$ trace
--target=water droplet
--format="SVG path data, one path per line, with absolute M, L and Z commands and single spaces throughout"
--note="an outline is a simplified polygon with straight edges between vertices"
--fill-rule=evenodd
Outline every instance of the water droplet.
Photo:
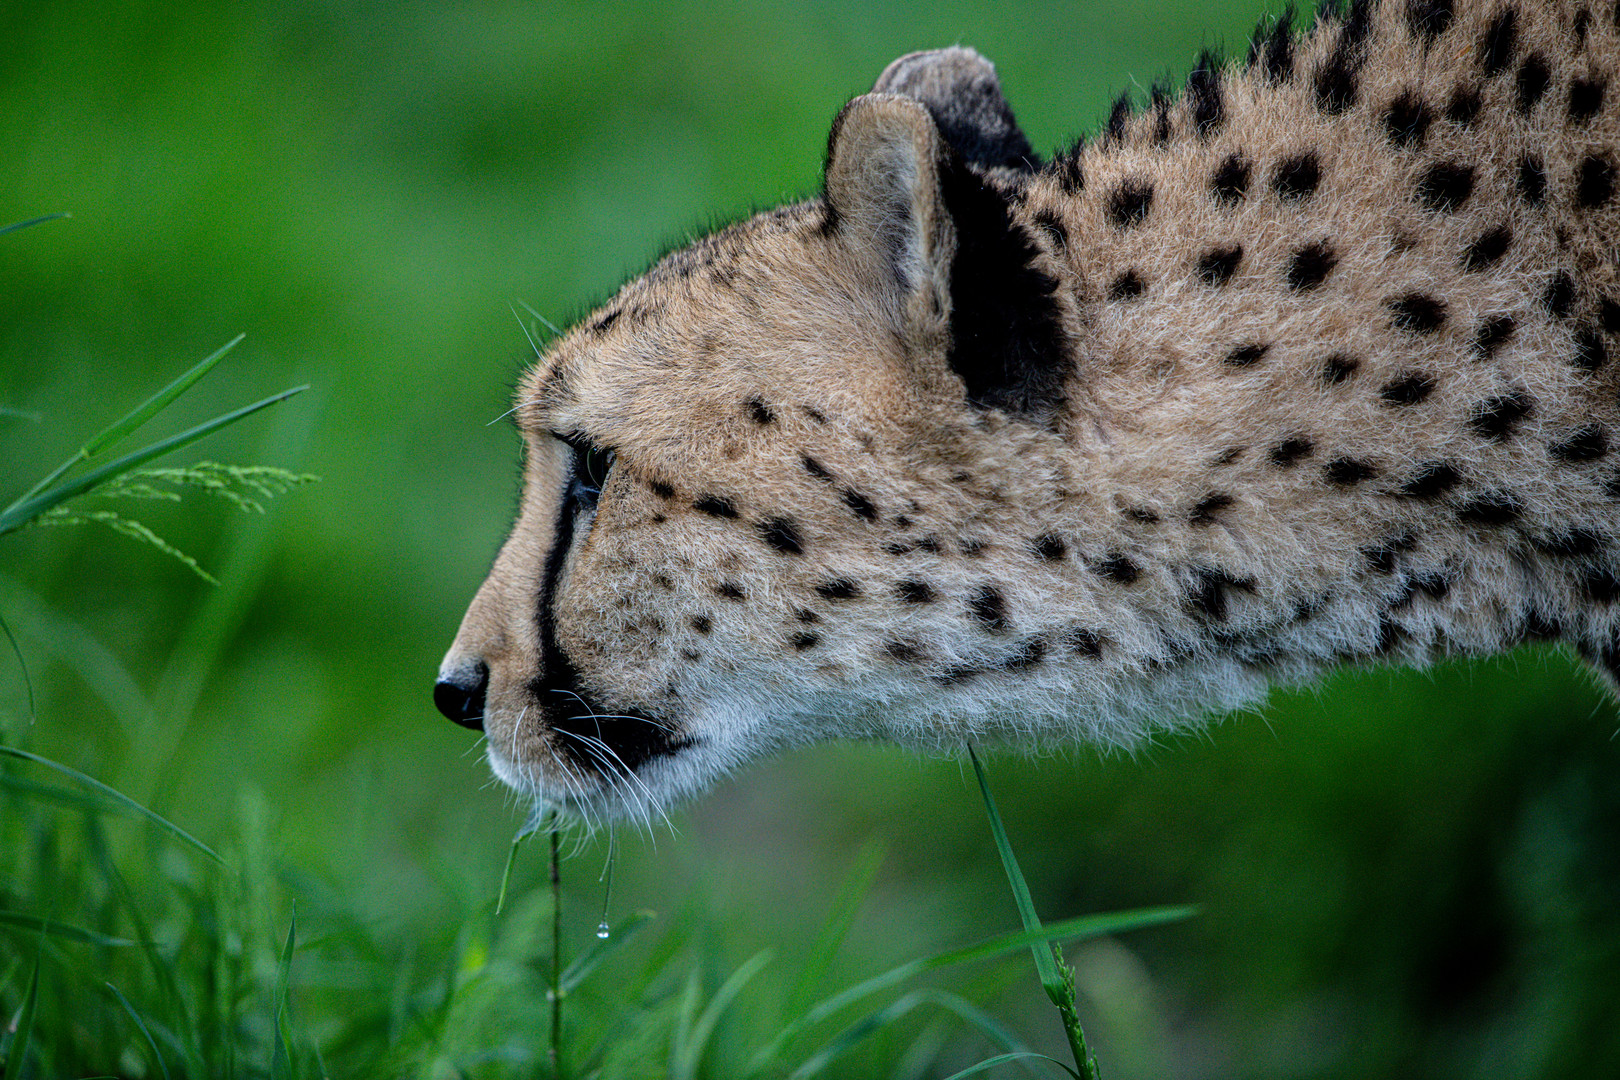
M 601 922 L 596 931 L 596 936 L 600 939 L 607 939 L 610 935 L 610 928 L 606 922 Z

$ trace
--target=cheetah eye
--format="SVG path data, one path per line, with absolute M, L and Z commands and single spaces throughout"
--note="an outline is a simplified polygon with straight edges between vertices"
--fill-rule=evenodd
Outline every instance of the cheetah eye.
M 580 436 L 560 437 L 570 448 L 573 453 L 573 468 L 566 495 L 569 502 L 582 509 L 594 509 L 615 458 L 614 450 L 600 448 Z

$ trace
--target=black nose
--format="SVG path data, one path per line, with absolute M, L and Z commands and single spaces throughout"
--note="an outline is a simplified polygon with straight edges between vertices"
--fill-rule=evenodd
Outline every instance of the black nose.
M 459 725 L 482 732 L 489 670 L 482 660 L 459 668 L 436 683 L 434 690 L 434 703 L 441 713 Z

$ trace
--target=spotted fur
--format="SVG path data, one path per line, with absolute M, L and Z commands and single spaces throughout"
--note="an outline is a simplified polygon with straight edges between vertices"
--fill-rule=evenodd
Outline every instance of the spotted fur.
M 495 773 L 517 788 L 586 813 L 636 812 L 695 791 L 762 752 L 830 737 L 872 737 L 941 748 L 975 738 L 1119 743 L 1261 698 L 1269 685 L 1376 658 L 1411 664 L 1560 637 L 1611 674 L 1620 651 L 1620 340 L 1620 17 L 1589 0 L 1360 0 L 1302 31 L 1287 14 L 1262 25 L 1244 63 L 1201 56 L 1179 95 L 1160 85 L 1140 111 L 1123 97 L 1100 134 L 1041 162 L 1019 130 L 987 61 L 961 47 L 903 57 L 833 122 L 823 196 L 759 215 L 668 256 L 549 348 L 522 383 L 515 412 L 528 446 L 521 514 L 441 670 L 440 707 L 486 732 Z

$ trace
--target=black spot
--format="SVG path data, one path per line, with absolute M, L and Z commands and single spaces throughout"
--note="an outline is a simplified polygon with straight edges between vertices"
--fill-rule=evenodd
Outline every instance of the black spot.
M 1206 137 L 1219 130 L 1224 118 L 1224 107 L 1217 59 L 1210 51 L 1206 50 L 1199 55 L 1194 68 L 1187 77 L 1185 94 L 1189 103 L 1196 133 L 1200 137 Z
M 1341 457 L 1328 462 L 1323 469 L 1324 478 L 1330 483 L 1340 486 L 1352 486 L 1374 477 L 1378 474 L 1377 468 L 1370 463 L 1356 459 L 1345 457 Z
M 1318 71 L 1314 83 L 1317 106 L 1326 115 L 1339 115 L 1355 105 L 1358 96 L 1357 73 L 1359 61 L 1351 57 L 1346 49 L 1336 48 Z
M 1245 367 L 1250 366 L 1259 361 L 1266 353 L 1270 345 L 1266 344 L 1246 343 L 1230 349 L 1223 362 L 1234 367 Z
M 599 335 L 606 332 L 622 314 L 621 310 L 614 310 L 600 317 L 587 328 L 589 332 Z
M 1520 161 L 1516 183 L 1518 190 L 1524 199 L 1531 205 L 1541 205 L 1545 199 L 1546 179 L 1545 168 L 1541 158 L 1536 155 L 1525 155 Z
M 915 544 L 917 550 L 932 554 L 938 554 L 942 550 L 940 542 L 936 537 L 929 535 L 918 539 Z M 963 554 L 970 554 L 966 547 L 969 542 L 964 540 Z
M 797 632 L 790 639 L 790 643 L 795 650 L 802 652 L 815 647 L 821 640 L 820 635 L 814 632 Z
M 1067 545 L 1062 537 L 1054 534 L 1046 534 L 1031 540 L 1031 546 L 1034 552 L 1042 559 L 1048 561 L 1061 561 L 1067 553 Z
M 1138 580 L 1141 572 L 1139 566 L 1127 556 L 1117 553 L 1111 553 L 1091 565 L 1091 569 L 1099 575 L 1111 581 L 1122 584 L 1131 584 Z
M 1589 462 L 1603 457 L 1608 449 L 1606 434 L 1601 426 L 1594 424 L 1582 427 L 1560 440 L 1549 445 L 1549 452 L 1553 457 L 1566 462 Z
M 1361 547 L 1357 551 L 1368 563 L 1371 569 L 1378 573 L 1387 575 L 1395 572 L 1397 555 L 1411 549 L 1413 541 L 1409 534 L 1397 534 L 1383 540 L 1378 544 Z
M 877 509 L 869 498 L 861 493 L 851 489 L 844 489 L 840 494 L 843 501 L 856 516 L 868 521 L 875 521 L 879 515 Z
M 1307 291 L 1318 287 L 1337 264 L 1338 256 L 1326 243 L 1316 242 L 1300 248 L 1292 254 L 1285 275 L 1287 286 L 1298 291 Z
M 794 521 L 787 517 L 777 517 L 760 521 L 757 527 L 762 540 L 769 546 L 780 552 L 790 554 L 801 554 L 803 550 L 802 538 Z
M 1532 541 L 1536 547 L 1545 554 L 1561 558 L 1578 558 L 1593 555 L 1607 546 L 1607 541 L 1603 535 L 1591 529 L 1577 528 Z
M 1169 91 L 1164 85 L 1156 83 L 1151 90 L 1151 100 L 1153 120 L 1153 144 L 1162 147 L 1168 143 L 1171 133 L 1171 123 L 1169 113 Z
M 660 480 L 649 480 L 649 488 L 658 498 L 669 499 L 673 497 L 675 493 L 673 486 Z
M 1475 171 L 1473 167 L 1452 162 L 1439 162 L 1430 166 L 1419 179 L 1416 192 L 1418 198 L 1425 208 L 1432 211 L 1450 213 L 1458 209 L 1469 197 L 1473 188 Z
M 1511 243 L 1512 237 L 1510 229 L 1504 225 L 1499 225 L 1483 233 L 1469 244 L 1465 250 L 1461 262 L 1464 269 L 1470 272 L 1480 272 L 1495 264 L 1506 252 Z
M 757 398 L 752 398 L 746 404 L 753 420 L 760 425 L 771 424 L 775 419 L 774 413 L 763 401 Z
M 813 624 L 820 621 L 820 617 L 816 612 L 806 609 L 797 609 L 795 612 L 795 620 L 804 624 Z
M 1077 139 L 1074 144 L 1052 162 L 1051 170 L 1056 176 L 1060 187 L 1066 194 L 1077 194 L 1085 188 L 1085 181 L 1081 160 L 1083 141 Z M 1067 232 L 1060 219 L 1049 211 L 1044 211 L 1035 218 L 1039 224 L 1050 232 L 1054 232 L 1066 247 L 1067 241 Z
M 1389 105 L 1384 117 L 1384 128 L 1386 136 L 1392 145 L 1403 148 L 1419 147 L 1423 144 L 1432 118 L 1423 99 L 1407 89 Z
M 801 455 L 801 463 L 808 474 L 819 480 L 830 482 L 833 478 L 831 473 L 815 459 L 807 455 Z
M 700 615 L 692 618 L 690 622 L 691 627 L 701 634 L 709 634 L 712 630 L 712 619 L 708 616 L 704 615 Z
M 1575 285 L 1570 273 L 1561 270 L 1554 275 L 1543 291 L 1541 299 L 1542 305 L 1549 314 L 1557 318 L 1565 318 L 1570 314 L 1575 296 Z
M 1047 649 L 1045 641 L 1040 638 L 1033 638 L 1018 644 L 1018 651 L 1001 662 L 1000 667 L 1007 671 L 1022 671 L 1038 665 L 1044 659 Z
M 940 170 L 940 191 L 958 238 L 950 272 L 950 343 L 946 362 L 964 381 L 967 400 L 978 407 L 1003 409 L 1012 414 L 1049 413 L 1062 404 L 1064 378 L 1071 364 L 1062 314 L 1055 297 L 1059 281 L 1036 264 L 1042 250 L 1030 230 L 1013 220 L 1007 199 L 953 155 Z
M 1570 359 L 1571 364 L 1577 368 L 1587 371 L 1596 371 L 1607 362 L 1607 348 L 1601 335 L 1593 327 L 1586 327 L 1577 331 L 1574 337 L 1575 348 Z
M 1001 632 L 1007 628 L 1005 599 L 999 590 L 992 586 L 982 586 L 967 598 L 967 605 L 970 613 L 983 629 L 992 632 Z
M 1151 210 L 1154 194 L 1153 185 L 1145 179 L 1133 178 L 1123 182 L 1109 195 L 1107 203 L 1107 214 L 1116 227 L 1124 229 L 1139 225 Z
M 744 601 L 747 597 L 745 590 L 739 585 L 730 581 L 722 581 L 715 589 L 717 594 L 729 600 L 738 601 Z
M 1440 600 L 1450 592 L 1451 580 L 1442 570 L 1428 570 L 1412 574 L 1406 581 L 1407 594 L 1401 602 L 1409 602 L 1421 593 L 1433 600 Z
M 1319 185 L 1321 172 L 1319 158 L 1314 152 L 1307 151 L 1284 160 L 1278 166 L 1273 178 L 1272 187 L 1279 198 L 1288 201 L 1301 201 L 1313 194 Z
M 695 662 L 701 659 L 702 654 L 696 650 L 688 648 L 684 648 L 679 651 L 682 658 L 690 662 Z
M 900 542 L 892 542 L 885 545 L 884 551 L 891 556 L 902 556 L 910 553 L 914 549 L 911 544 Z
M 911 519 L 903 514 L 894 516 L 894 524 L 897 528 L 904 529 L 909 529 L 913 523 Z
M 1620 500 L 1620 474 L 1611 477 L 1604 483 L 1603 490 L 1606 497 L 1616 500 Z
M 1133 521 L 1145 524 L 1151 524 L 1156 523 L 1160 520 L 1159 515 L 1149 508 L 1138 506 L 1131 506 L 1124 509 L 1123 514 Z
M 1453 19 L 1453 0 L 1408 0 L 1406 11 L 1406 21 L 1412 36 L 1422 39 L 1426 47 L 1448 29 Z
M 1499 441 L 1511 435 L 1517 422 L 1529 415 L 1533 408 L 1533 400 L 1524 394 L 1516 392 L 1511 394 L 1489 399 L 1476 405 L 1468 421 L 1476 434 L 1482 437 Z
M 1136 271 L 1132 270 L 1118 276 L 1109 287 L 1108 295 L 1110 300 L 1117 301 L 1134 299 L 1140 296 L 1145 290 L 1145 284 Z
M 1416 472 L 1402 484 L 1398 491 L 1399 495 L 1424 500 L 1432 500 L 1446 493 L 1461 481 L 1461 476 L 1453 466 L 1444 462 L 1430 462 L 1421 464 Z
M 822 598 L 830 600 L 848 600 L 857 599 L 862 595 L 859 586 L 851 580 L 846 578 L 841 578 L 818 584 L 814 589 Z
M 1278 468 L 1291 468 L 1301 459 L 1311 454 L 1313 450 L 1313 443 L 1306 438 L 1295 436 L 1286 439 L 1272 448 L 1269 452 L 1268 457 L 1272 465 Z
M 807 417 L 817 424 L 824 424 L 828 421 L 824 413 L 814 407 L 807 405 L 802 405 L 801 409 Z
M 1588 79 L 1577 77 L 1571 83 L 1568 105 L 1568 116 L 1573 123 L 1584 123 L 1601 110 L 1606 86 L 1605 80 L 1598 78 Z
M 1616 168 L 1610 161 L 1589 153 L 1581 162 L 1578 168 L 1576 198 L 1579 205 L 1588 208 L 1600 207 L 1612 197 L 1615 189 Z
M 1446 119 L 1462 127 L 1471 127 L 1476 120 L 1481 107 L 1481 97 L 1478 89 L 1472 86 L 1458 85 L 1448 100 L 1445 114 Z
M 1294 41 L 1293 34 L 1293 11 L 1291 7 L 1286 9 L 1268 25 L 1263 19 L 1251 39 L 1249 62 L 1252 67 L 1258 61 L 1266 78 L 1273 83 L 1285 82 L 1292 78 Z
M 1457 509 L 1457 518 L 1464 523 L 1486 526 L 1499 526 L 1509 524 L 1518 519 L 1523 510 L 1515 498 L 1504 492 L 1487 492 L 1470 498 Z
M 1102 648 L 1102 636 L 1094 631 L 1082 628 L 1077 628 L 1068 632 L 1066 636 L 1066 642 L 1069 649 L 1077 655 L 1092 657 L 1100 656 Z
M 1249 163 L 1242 155 L 1234 153 L 1226 157 L 1211 176 L 1210 183 L 1211 193 L 1216 202 L 1228 206 L 1237 204 L 1245 198 L 1250 181 L 1251 167 Z
M 1218 622 L 1225 620 L 1228 614 L 1229 597 L 1232 591 L 1254 592 L 1255 579 L 1236 577 L 1222 569 L 1209 567 L 1195 569 L 1193 578 L 1186 595 L 1186 604 L 1191 611 Z
M 1510 315 L 1497 315 L 1488 317 L 1481 321 L 1476 328 L 1473 341 L 1473 346 L 1480 360 L 1489 360 L 1501 345 L 1511 338 L 1516 329 L 1516 321 Z
M 887 656 L 896 662 L 905 663 L 917 663 L 923 659 L 923 651 L 917 642 L 895 640 L 885 643 L 883 648 Z
M 717 518 L 734 519 L 738 517 L 738 511 L 730 500 L 710 494 L 699 497 L 693 504 L 695 510 Z
M 1246 447 L 1238 446 L 1226 449 L 1213 457 L 1209 463 L 1213 466 L 1229 466 L 1239 460 L 1246 451 Z
M 1326 385 L 1336 385 L 1341 384 L 1349 380 L 1359 368 L 1359 361 L 1343 354 L 1335 354 L 1324 360 L 1321 378 Z
M 1522 64 L 1517 75 L 1517 101 L 1520 111 L 1526 113 L 1531 111 L 1544 95 L 1551 81 L 1551 76 L 1545 60 L 1538 54 L 1532 54 Z
M 1582 592 L 1594 602 L 1608 604 L 1620 597 L 1620 580 L 1608 567 L 1593 567 L 1584 569 L 1580 578 Z
M 1102 136 L 1103 140 L 1117 142 L 1123 139 L 1134 111 L 1129 91 L 1127 90 L 1119 94 L 1114 101 L 1103 127 Z
M 1608 297 L 1601 297 L 1599 304 L 1599 322 L 1604 331 L 1610 333 L 1620 333 L 1620 304 Z
M 931 603 L 936 597 L 936 592 L 928 583 L 918 580 L 905 580 L 897 583 L 894 588 L 894 592 L 899 599 L 907 603 L 920 604 Z
M 1059 215 L 1050 210 L 1042 210 L 1037 212 L 1034 219 L 1037 225 L 1052 241 L 1057 250 L 1061 252 L 1067 249 L 1069 241 L 1067 230 Z
M 1235 500 L 1231 495 L 1221 492 L 1211 492 L 1194 505 L 1189 513 L 1188 519 L 1191 524 L 1205 526 L 1215 523 L 1217 513 L 1228 508 L 1234 504 Z
M 1384 386 L 1380 391 L 1380 395 L 1388 405 L 1407 406 L 1419 403 L 1429 396 L 1435 388 L 1435 382 L 1432 376 L 1419 372 L 1407 372 Z
M 1242 258 L 1243 250 L 1240 244 L 1231 244 L 1211 249 L 1203 254 L 1198 260 L 1196 270 L 1199 277 L 1204 283 L 1213 286 L 1225 285 L 1233 277 Z
M 1508 7 L 1500 11 L 1493 19 L 1479 43 L 1477 55 L 1479 63 L 1486 77 L 1494 77 L 1506 69 L 1512 61 L 1516 45 L 1517 30 L 1515 9 Z
M 1576 49 L 1577 53 L 1584 48 L 1592 19 L 1590 11 L 1584 7 L 1577 11 L 1572 26 L 1572 30 L 1577 42 Z
M 1447 308 L 1443 301 L 1435 297 L 1419 293 L 1410 293 L 1387 300 L 1386 304 L 1392 315 L 1392 325 L 1397 329 L 1416 334 L 1428 334 L 1438 331 L 1445 322 Z

